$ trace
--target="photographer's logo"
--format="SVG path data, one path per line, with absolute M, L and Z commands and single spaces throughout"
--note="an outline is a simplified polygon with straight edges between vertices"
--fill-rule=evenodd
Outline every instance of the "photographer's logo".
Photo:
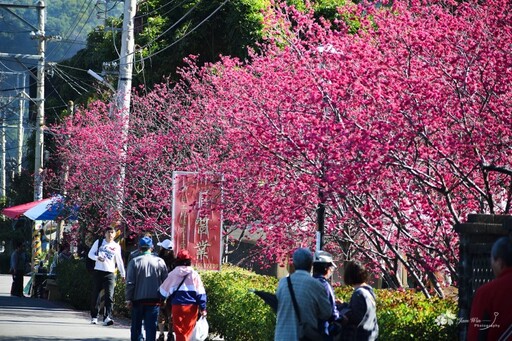
M 470 320 L 473 325 L 480 330 L 486 330 L 492 328 L 499 328 L 499 325 L 495 323 L 499 315 L 499 313 L 498 312 L 494 312 L 494 316 L 492 321 L 490 320 L 481 320 L 478 318 L 472 317 Z
M 449 311 L 440 315 L 435 319 L 435 323 L 440 326 L 450 326 L 455 324 L 459 324 L 470 323 L 480 330 L 486 330 L 492 328 L 500 328 L 500 324 L 495 324 L 500 313 L 496 312 L 493 314 L 493 318 L 491 321 L 490 319 L 482 320 L 476 317 L 471 317 L 469 321 L 461 318 L 457 318 L 455 314 Z

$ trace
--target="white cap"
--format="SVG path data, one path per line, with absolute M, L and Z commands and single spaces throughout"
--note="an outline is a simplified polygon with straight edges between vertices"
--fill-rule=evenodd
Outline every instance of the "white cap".
M 325 251 L 316 251 L 314 256 L 314 260 L 313 263 L 325 263 L 330 264 L 336 268 L 336 266 L 334 262 L 333 263 L 333 258 L 331 254 Z
M 169 239 L 166 239 L 161 242 L 157 243 L 157 245 L 167 250 L 169 250 L 173 248 L 173 241 Z

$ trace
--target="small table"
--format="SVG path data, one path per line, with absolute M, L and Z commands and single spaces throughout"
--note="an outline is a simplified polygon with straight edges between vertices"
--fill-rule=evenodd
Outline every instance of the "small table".
M 51 278 L 55 278 L 55 276 L 44 272 L 38 273 L 40 272 L 34 272 L 36 273 L 31 273 L 32 280 L 32 284 L 30 292 L 30 296 L 36 298 L 46 298 L 47 295 L 46 290 L 46 283 L 47 279 Z

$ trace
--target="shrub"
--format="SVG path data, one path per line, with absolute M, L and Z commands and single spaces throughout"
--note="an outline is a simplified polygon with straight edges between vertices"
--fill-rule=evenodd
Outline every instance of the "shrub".
M 244 340 L 248 341 L 255 340 L 261 341 L 268 340 L 273 340 L 276 316 L 266 303 L 248 290 L 253 289 L 275 292 L 277 283 L 277 279 L 273 277 L 256 275 L 255 273 L 231 266 L 223 265 L 221 272 L 210 271 L 200 272 L 208 297 L 208 302 L 207 306 L 210 331 L 222 336 L 227 340 Z
M 457 327 L 456 318 L 458 310 L 456 299 L 452 297 L 445 299 L 435 297 L 428 299 L 421 293 L 410 290 L 394 290 L 383 289 L 375 291 L 377 299 L 377 317 L 379 325 L 379 340 L 391 340 L 395 341 L 418 340 L 457 340 Z M 351 288 L 335 288 L 336 296 L 347 302 L 350 298 L 352 292 Z
M 131 316 L 130 310 L 126 307 L 125 300 L 125 287 L 126 287 L 125 283 L 122 279 L 122 277 L 118 274 L 116 278 L 116 282 L 114 292 L 114 303 L 113 305 L 114 315 L 119 316 L 124 316 L 130 318 Z
M 79 310 L 86 310 L 90 309 L 90 301 L 92 286 L 92 277 L 86 269 L 84 260 L 78 259 L 71 259 L 59 262 L 56 268 L 57 278 L 57 284 L 63 301 L 70 303 L 75 308 Z
M 57 274 L 57 281 L 62 300 L 71 304 L 75 309 L 82 310 L 89 310 L 92 291 L 92 275 L 86 269 L 85 264 L 85 260 L 81 259 L 70 259 L 70 260 L 58 263 L 56 270 Z M 130 317 L 129 312 L 125 305 L 125 284 L 119 274 L 116 279 L 116 284 L 114 292 L 114 314 L 120 316 Z

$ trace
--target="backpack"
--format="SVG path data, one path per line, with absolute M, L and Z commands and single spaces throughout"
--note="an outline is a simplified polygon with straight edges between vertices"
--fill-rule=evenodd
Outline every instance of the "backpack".
M 90 272 L 92 272 L 94 270 L 95 264 L 96 262 L 87 256 L 86 257 L 86 269 Z M 99 238 L 98 241 L 98 246 L 95 255 L 98 255 L 99 248 L 101 245 L 103 241 L 103 238 Z

